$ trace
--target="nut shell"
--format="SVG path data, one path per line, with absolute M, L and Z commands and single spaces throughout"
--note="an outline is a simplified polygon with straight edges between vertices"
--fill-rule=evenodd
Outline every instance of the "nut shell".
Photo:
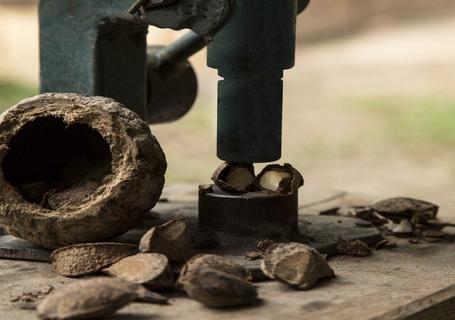
M 404 219 L 412 219 L 418 217 L 419 222 L 424 222 L 435 218 L 439 209 L 438 205 L 425 201 L 411 198 L 401 197 L 396 197 L 387 199 L 386 199 L 376 203 L 372 206 L 372 209 L 383 216 L 396 222 L 399 222 Z
M 192 236 L 188 222 L 182 218 L 178 218 L 152 228 L 141 238 L 139 246 L 140 251 L 144 253 L 159 253 L 164 255 L 171 260 L 179 262 L 188 260 L 193 254 L 193 248 L 191 244 L 192 240 Z
M 324 257 L 315 249 L 306 245 L 298 243 L 281 243 L 273 246 L 268 250 L 261 264 L 261 269 L 265 275 L 273 279 L 283 282 L 292 287 L 303 290 L 309 289 L 317 283 L 320 279 L 332 277 L 335 275 L 333 270 L 328 264 Z
M 177 281 L 177 286 L 182 288 L 186 282 L 187 284 L 191 279 L 199 270 L 206 269 L 210 269 L 223 272 L 239 278 L 246 281 L 250 280 L 251 276 L 245 268 L 238 264 L 232 261 L 221 256 L 209 254 L 200 254 L 193 257 L 184 265 L 182 269 L 179 277 Z
M 214 183 L 223 190 L 227 192 L 244 193 L 251 190 L 254 186 L 254 182 L 255 174 L 253 165 L 248 163 L 236 163 L 224 162 L 217 168 L 211 178 Z M 239 186 L 234 184 L 229 181 L 229 176 L 234 173 L 235 170 L 241 170 L 245 170 L 251 174 L 251 183 L 249 183 L 244 187 Z
M 102 97 L 90 97 L 74 94 L 44 94 L 22 101 L 0 116 L 0 161 L 1 165 L 0 180 L 0 207 L 0 225 L 13 235 L 47 248 L 55 248 L 72 244 L 103 241 L 114 238 L 132 228 L 143 215 L 155 205 L 159 198 L 164 184 L 164 175 L 166 168 L 165 156 L 155 137 L 151 134 L 149 126 L 136 115 L 114 100 Z M 23 196 L 5 177 L 3 162 L 9 150 L 10 142 L 21 130 L 26 125 L 44 117 L 61 120 L 66 125 L 85 125 L 97 132 L 108 145 L 111 156 L 111 173 L 105 176 L 98 188 L 88 197 L 69 206 L 62 206 L 54 210 L 25 200 Z
M 134 301 L 139 295 L 137 291 L 137 285 L 128 283 L 119 279 L 107 278 L 91 278 L 72 283 L 65 287 L 55 290 L 50 294 L 38 305 L 37 310 L 40 319 L 49 320 L 84 319 L 89 319 L 109 316 L 117 310 Z
M 93 243 L 89 244 L 81 244 L 59 248 L 51 254 L 53 269 L 60 275 L 70 277 L 76 277 L 91 274 L 97 272 L 126 257 L 137 253 L 137 247 L 133 245 L 116 243 Z
M 211 269 L 201 269 L 184 285 L 184 289 L 188 296 L 193 299 L 208 306 L 217 308 L 238 306 L 251 304 L 257 302 L 257 292 L 255 287 L 250 283 L 239 278 L 220 271 L 218 271 Z
M 165 289 L 173 286 L 174 278 L 167 258 L 163 254 L 149 253 L 140 253 L 135 255 L 124 258 L 103 270 L 103 272 L 112 276 L 120 278 L 134 283 L 146 285 L 149 289 Z
M 256 188 L 260 190 L 265 190 L 282 194 L 291 194 L 297 192 L 300 187 L 304 185 L 304 180 L 302 176 L 291 164 L 285 163 L 283 166 L 275 164 L 266 166 L 257 176 L 254 182 Z M 262 178 L 268 173 L 274 171 L 280 173 L 285 173 L 290 176 L 282 179 L 279 183 L 276 190 L 271 190 L 265 187 L 262 183 Z

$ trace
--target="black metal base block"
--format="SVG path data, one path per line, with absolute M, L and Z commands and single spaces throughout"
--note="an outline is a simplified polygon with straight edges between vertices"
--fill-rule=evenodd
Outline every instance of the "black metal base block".
M 269 192 L 251 192 L 243 194 L 234 194 L 225 192 L 215 185 L 208 188 L 200 188 L 199 193 L 199 227 L 208 227 L 214 230 L 244 236 L 250 236 L 275 239 L 287 239 L 294 238 L 298 233 L 298 192 L 289 195 L 273 194 Z

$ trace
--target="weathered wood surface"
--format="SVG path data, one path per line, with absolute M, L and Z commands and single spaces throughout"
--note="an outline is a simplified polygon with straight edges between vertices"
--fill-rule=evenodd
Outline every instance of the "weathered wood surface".
M 372 257 L 364 258 L 337 256 L 330 258 L 330 263 L 338 277 L 325 281 L 310 291 L 296 291 L 276 282 L 263 282 L 257 284 L 262 303 L 256 307 L 238 309 L 218 310 L 207 308 L 192 300 L 178 296 L 172 299 L 170 306 L 133 304 L 122 310 L 112 319 L 224 319 L 326 319 L 331 320 L 372 319 L 376 320 L 401 319 L 455 319 L 455 262 L 454 245 L 445 243 L 430 243 L 410 244 L 406 239 L 398 239 L 399 246 L 395 249 L 375 251 Z M 26 292 L 46 289 L 49 284 L 57 287 L 74 280 L 56 276 L 49 264 L 44 263 L 7 260 L 0 260 L 0 320 L 11 320 L 34 319 L 34 312 L 29 310 L 20 310 L 15 302 L 10 302 L 11 297 Z M 339 206 L 345 204 L 363 204 L 371 202 L 371 198 L 363 196 L 355 196 L 344 193 L 328 192 L 304 193 L 301 208 L 305 213 L 313 213 L 331 206 Z M 177 187 L 166 191 L 165 196 L 171 202 L 195 200 L 196 192 L 186 192 L 189 188 Z

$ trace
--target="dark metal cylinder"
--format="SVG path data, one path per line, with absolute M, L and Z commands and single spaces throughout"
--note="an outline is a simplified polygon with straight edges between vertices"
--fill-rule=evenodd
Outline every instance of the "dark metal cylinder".
M 233 0 L 232 11 L 227 23 L 208 45 L 208 65 L 219 70 L 219 75 L 224 78 L 218 84 L 218 157 L 223 160 L 234 162 L 269 162 L 278 160 L 281 156 L 283 70 L 293 67 L 295 54 L 295 29 L 297 9 L 297 0 Z
M 237 195 L 237 194 L 226 193 L 216 186 L 213 186 L 210 190 L 200 189 L 199 194 L 199 225 L 202 227 L 209 227 L 215 230 L 245 236 L 250 236 L 277 239 L 290 239 L 298 233 L 298 194 L 296 193 L 290 195 L 270 194 L 263 192 L 257 192 Z

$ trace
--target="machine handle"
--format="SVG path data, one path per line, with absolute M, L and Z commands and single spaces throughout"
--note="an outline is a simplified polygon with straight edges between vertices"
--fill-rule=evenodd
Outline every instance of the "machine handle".
M 156 51 L 153 55 L 154 65 L 158 72 L 165 72 L 173 66 L 182 62 L 186 60 L 193 55 L 202 49 L 207 46 L 207 40 L 202 36 L 192 31 L 190 31 L 176 41 L 165 47 Z

